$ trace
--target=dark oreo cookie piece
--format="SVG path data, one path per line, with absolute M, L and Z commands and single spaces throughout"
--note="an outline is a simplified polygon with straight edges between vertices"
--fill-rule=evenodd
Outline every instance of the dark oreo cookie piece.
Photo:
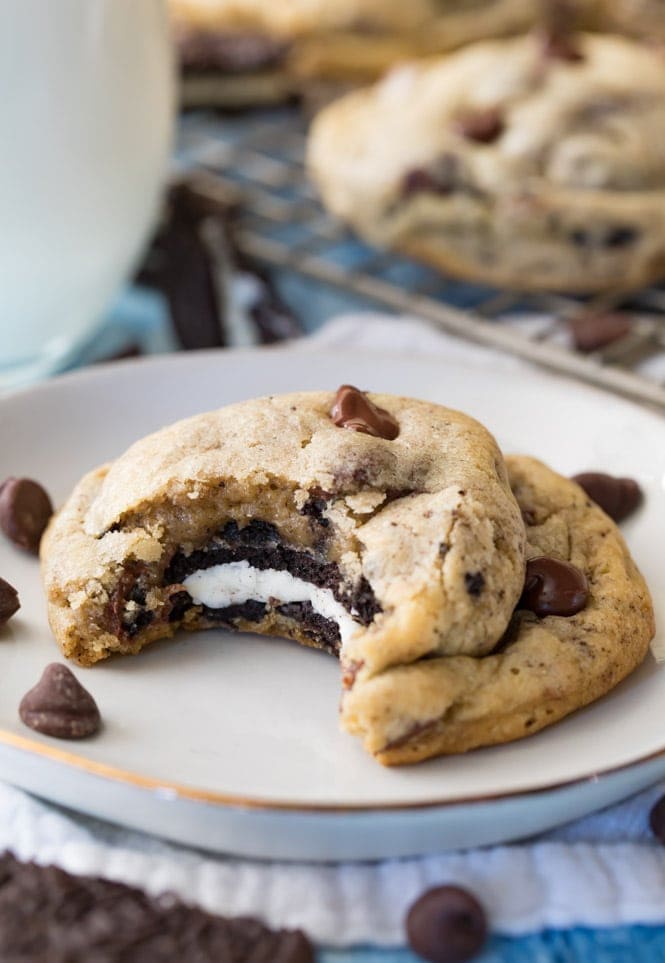
M 13 615 L 20 609 L 20 603 L 18 593 L 15 588 L 2 578 L 0 578 L 0 629 L 2 629 Z
M 39 682 L 23 698 L 19 707 L 19 715 L 24 724 L 36 731 L 46 735 L 64 739 L 79 739 L 89 737 L 100 730 L 101 720 L 99 710 L 94 699 L 66 666 L 58 663 L 51 663 L 45 670 Z
M 314 951 L 307 937 L 299 930 L 271 930 L 256 919 L 246 917 L 228 918 L 216 916 L 182 902 L 170 893 L 155 898 L 134 887 L 97 878 L 71 875 L 57 868 L 19 862 L 9 853 L 0 857 L 0 959 L 14 963 L 122 963 L 186 963 L 315 963 Z
M 591 499 L 616 522 L 620 522 L 636 511 L 643 501 L 643 494 L 641 488 L 635 480 L 625 477 L 615 477 L 608 474 L 597 472 L 585 472 L 573 476 L 572 480 L 579 484 Z
M 474 895 L 459 886 L 445 885 L 427 891 L 413 904 L 407 916 L 406 927 L 409 944 L 420 957 L 432 963 L 461 963 L 473 959 L 486 942 L 488 929 L 485 911 Z
M 0 528 L 8 538 L 18 546 L 34 554 L 38 554 L 41 537 L 53 513 L 53 507 L 49 496 L 40 484 L 30 479 L 10 477 L 0 486 Z

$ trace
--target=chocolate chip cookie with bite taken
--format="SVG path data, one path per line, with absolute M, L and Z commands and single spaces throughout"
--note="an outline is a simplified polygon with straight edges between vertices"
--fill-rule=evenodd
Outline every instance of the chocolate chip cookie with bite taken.
M 307 165 L 328 210 L 353 226 L 369 242 L 420 258 L 447 273 L 491 285 L 521 289 L 552 289 L 579 292 L 638 287 L 665 276 L 665 148 L 656 133 L 665 126 L 665 56 L 630 39 L 611 35 L 569 34 L 559 28 L 533 31 L 527 36 L 472 45 L 448 57 L 398 66 L 375 86 L 350 94 L 324 109 L 312 125 Z

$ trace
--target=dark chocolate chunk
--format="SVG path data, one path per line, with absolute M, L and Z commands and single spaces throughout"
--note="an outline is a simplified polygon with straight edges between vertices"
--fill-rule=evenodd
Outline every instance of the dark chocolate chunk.
M 6 480 L 0 489 L 0 529 L 18 546 L 35 554 L 38 553 L 41 537 L 53 513 L 53 507 L 49 496 L 40 484 L 27 478 L 11 478 Z
M 660 843 L 665 844 L 665 796 L 662 796 L 654 805 L 651 810 L 649 816 L 649 822 L 651 830 Z
M 623 520 L 635 511 L 643 501 L 643 494 L 641 488 L 635 480 L 625 477 L 616 477 L 608 474 L 597 472 L 586 472 L 575 475 L 572 480 L 581 486 L 590 498 L 606 512 L 614 521 L 619 522 Z
M 53 663 L 46 667 L 40 680 L 21 700 L 18 714 L 25 725 L 41 733 L 63 739 L 81 739 L 95 734 L 101 726 L 101 717 L 94 699 L 65 665 Z
M 485 585 L 485 579 L 482 572 L 475 572 L 473 573 L 465 573 L 464 577 L 466 590 L 468 594 L 474 597 L 478 597 L 481 593 Z
M 539 617 L 552 616 L 561 616 L 570 617 L 585 608 L 589 595 L 588 583 L 584 573 L 568 562 L 545 556 L 538 556 L 527 561 L 525 583 L 521 599 L 518 604 L 518 608 L 529 610 Z
M 18 594 L 15 588 L 2 578 L 0 578 L 0 629 L 4 627 L 9 620 L 20 608 L 20 603 Z
M 504 129 L 504 121 L 499 108 L 494 107 L 463 114 L 456 118 L 455 125 L 456 130 L 465 138 L 479 143 L 488 144 L 497 140 L 501 135 Z
M 432 193 L 446 195 L 451 193 L 461 186 L 460 179 L 460 166 L 458 158 L 454 155 L 448 153 L 443 155 L 426 167 L 413 168 L 404 175 L 401 185 L 401 196 L 406 198 L 419 193 Z
M 271 930 L 256 919 L 246 917 L 228 918 L 216 916 L 182 902 L 173 894 L 151 896 L 133 887 L 97 878 L 71 875 L 55 867 L 45 867 L 18 862 L 10 853 L 0 856 L 0 960 L 11 963 L 162 963 L 315 963 L 314 952 L 308 938 L 299 930 Z
M 575 347 L 582 352 L 589 352 L 601 349 L 624 337 L 632 330 L 632 319 L 628 314 L 617 312 L 607 312 L 600 314 L 592 314 L 582 315 L 569 319 L 568 323 L 573 339 Z
M 463 888 L 451 885 L 444 885 L 425 892 L 412 906 L 407 915 L 406 928 L 409 944 L 415 953 L 431 963 L 462 963 L 473 958 L 485 944 L 487 937 L 487 919 L 483 908 L 475 896 Z
M 342 385 L 337 391 L 330 415 L 333 421 L 337 426 L 388 440 L 393 440 L 399 435 L 399 425 L 390 413 L 371 402 L 365 393 L 350 385 Z

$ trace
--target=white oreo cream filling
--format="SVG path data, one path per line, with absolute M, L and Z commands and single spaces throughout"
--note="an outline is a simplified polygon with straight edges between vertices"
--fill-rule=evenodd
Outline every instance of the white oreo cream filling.
M 335 597 L 331 590 L 318 587 L 283 570 L 270 569 L 262 570 L 251 566 L 248 561 L 243 560 L 218 565 L 192 572 L 182 583 L 195 604 L 201 604 L 213 609 L 220 609 L 250 601 L 267 602 L 272 599 L 278 600 L 279 604 L 302 602 L 309 602 L 317 614 L 338 624 L 342 643 L 346 642 L 357 629 L 358 625 L 349 613 Z

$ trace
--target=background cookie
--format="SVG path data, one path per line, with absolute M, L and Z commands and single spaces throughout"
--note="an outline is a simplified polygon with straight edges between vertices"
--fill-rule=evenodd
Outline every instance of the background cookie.
M 474 45 L 446 58 L 396 67 L 375 87 L 353 93 L 323 110 L 312 127 L 308 153 L 309 168 L 327 207 L 372 243 L 405 251 L 451 273 L 498 286 L 579 291 L 638 286 L 665 274 L 665 152 L 654 132 L 665 124 L 665 58 L 635 42 L 614 36 L 547 37 L 533 34 L 521 38 Z

